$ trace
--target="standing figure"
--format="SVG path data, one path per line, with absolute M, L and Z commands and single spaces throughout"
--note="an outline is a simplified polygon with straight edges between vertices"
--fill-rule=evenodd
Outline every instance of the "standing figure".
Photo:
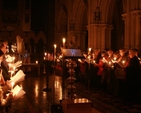
M 125 83 L 126 87 L 126 93 L 125 97 L 127 100 L 128 101 L 136 101 L 138 92 L 139 91 L 138 87 L 139 89 L 140 75 L 140 64 L 137 56 L 136 55 L 136 51 L 135 49 L 131 49 L 130 51 L 129 49 L 129 56 L 130 60 L 129 60 L 128 64 L 125 69 L 126 75 Z
M 120 49 L 119 51 L 119 55 L 120 55 L 115 64 L 114 69 L 115 80 L 114 81 L 114 96 L 123 96 L 125 92 L 125 79 L 126 75 L 124 70 L 127 64 L 128 60 L 129 59 L 127 55 L 127 51 L 124 49 Z
M 5 81 L 10 80 L 10 77 L 8 72 L 9 68 L 8 63 L 6 61 L 5 55 L 7 51 L 7 48 L 8 42 L 4 40 L 0 40 L 0 55 L 1 63 L 0 61 L 1 64 L 2 74 L 4 78 Z

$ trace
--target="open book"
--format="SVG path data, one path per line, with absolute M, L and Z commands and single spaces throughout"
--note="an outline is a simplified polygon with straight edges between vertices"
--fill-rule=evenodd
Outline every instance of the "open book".
M 6 82 L 6 86 L 5 84 L 2 88 L 4 92 L 6 92 L 11 89 L 13 88 L 13 87 L 12 83 L 16 84 L 15 85 L 20 82 L 24 81 L 25 77 L 25 75 L 22 70 L 19 70 L 14 76 L 10 78 L 10 80 Z
M 21 66 L 22 66 L 22 61 L 18 61 L 15 63 L 11 65 L 16 68 L 17 68 Z
M 13 101 L 14 101 L 20 98 L 26 93 L 22 88 L 17 85 L 10 91 L 13 93 Z
M 24 81 L 25 75 L 23 71 L 21 70 L 19 70 L 14 76 L 10 78 L 10 82 L 18 83 L 22 81 Z

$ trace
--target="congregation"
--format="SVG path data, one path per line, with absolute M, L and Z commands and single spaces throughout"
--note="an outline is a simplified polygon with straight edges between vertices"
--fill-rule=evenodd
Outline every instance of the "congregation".
M 112 50 L 102 51 L 102 52 L 98 49 L 93 50 L 95 51 L 89 51 L 88 54 L 85 54 L 84 52 L 84 59 L 79 59 L 78 66 L 76 70 L 76 75 L 77 81 L 82 83 L 86 85 L 87 87 L 96 88 L 104 91 L 115 96 L 121 97 L 123 99 L 127 101 L 134 102 L 135 102 L 140 99 L 139 95 L 141 91 L 141 69 L 140 54 L 138 50 L 136 49 L 132 49 L 128 50 L 124 49 L 119 49 L 119 51 L 115 52 Z

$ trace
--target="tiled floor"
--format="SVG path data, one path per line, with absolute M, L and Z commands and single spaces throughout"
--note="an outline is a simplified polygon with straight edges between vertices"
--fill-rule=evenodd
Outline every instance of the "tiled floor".
M 44 87 L 45 89 L 47 85 L 46 83 L 47 83 L 46 75 L 39 76 L 27 74 L 25 80 L 20 85 L 22 86 L 26 93 L 23 97 L 13 103 L 12 102 L 12 107 L 10 108 L 8 113 L 51 113 L 51 105 L 54 105 L 59 103 L 59 99 L 60 101 L 62 98 L 62 80 L 60 76 L 57 76 L 49 75 L 49 78 L 48 89 L 51 89 L 51 91 L 43 91 Z M 76 92 L 77 98 L 84 97 L 92 101 L 93 102 L 93 106 L 94 108 L 102 113 L 141 113 L 141 104 L 134 104 L 128 103 L 124 101 L 123 100 L 107 94 L 101 91 L 95 90 L 87 90 L 89 89 L 80 83 L 75 83 L 76 88 Z

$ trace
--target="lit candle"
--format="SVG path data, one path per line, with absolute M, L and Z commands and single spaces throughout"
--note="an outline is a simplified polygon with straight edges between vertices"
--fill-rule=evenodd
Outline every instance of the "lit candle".
M 8 64 L 11 69 L 11 65 L 13 64 L 10 63 Z
M 94 65 L 96 63 L 94 59 L 93 61 Z
M 54 61 L 56 58 L 56 49 L 57 45 L 55 44 L 54 44 Z
M 115 62 L 116 61 L 116 57 L 114 57 Z
M 46 56 L 47 54 L 45 51 L 44 55 Z
M 91 60 L 91 56 L 89 54 L 88 59 Z
M 122 63 L 125 64 L 125 61 L 123 59 Z
M 14 86 L 14 82 L 12 82 L 12 90 Z
M 89 53 L 87 54 L 91 54 L 91 48 L 88 49 Z
M 44 56 L 44 60 L 46 60 L 46 57 L 47 53 L 45 51 Z
M 65 45 L 66 39 L 64 38 L 62 39 L 63 43 L 63 47 L 65 47 Z
M 109 65 L 111 65 L 111 62 L 109 60 Z
M 36 59 L 36 64 L 38 64 L 38 61 Z
M 13 55 L 12 60 L 14 64 L 15 57 Z
M 79 62 L 82 62 L 81 59 L 78 59 Z
M 54 45 L 54 53 L 56 53 L 56 49 L 57 45 L 55 43 Z

